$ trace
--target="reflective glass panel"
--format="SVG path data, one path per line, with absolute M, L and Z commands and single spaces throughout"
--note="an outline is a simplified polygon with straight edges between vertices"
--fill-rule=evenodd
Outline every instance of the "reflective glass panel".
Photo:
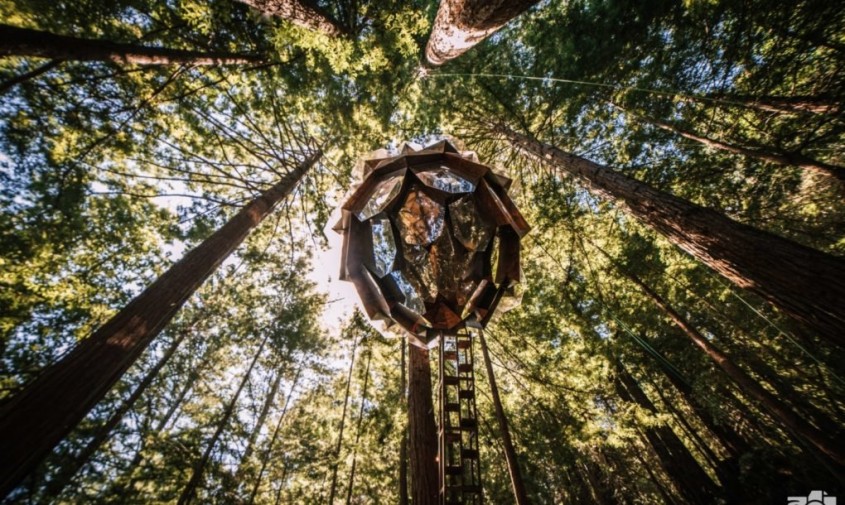
M 429 257 L 429 253 L 423 246 L 409 245 L 405 245 L 403 249 L 403 254 L 406 261 L 405 266 L 410 280 L 418 286 L 423 297 L 428 301 L 433 302 L 439 292 L 437 286 Z
M 405 298 L 405 302 L 403 304 L 409 309 L 417 314 L 421 314 L 425 313 L 425 306 L 418 292 L 404 274 L 400 271 L 395 271 L 390 274 L 391 278 L 395 281 Z
M 449 193 L 467 193 L 475 190 L 475 185 L 470 181 L 456 174 L 449 167 L 441 166 L 432 170 L 427 170 L 416 174 L 421 181 L 428 186 Z
M 404 172 L 400 172 L 377 183 L 369 199 L 362 209 L 356 215 L 360 221 L 364 221 L 374 216 L 385 209 L 389 204 L 400 192 L 404 176 Z
M 383 277 L 392 269 L 397 253 L 397 249 L 392 228 L 389 220 L 385 218 L 371 220 L 375 272 L 379 277 Z
M 449 207 L 451 216 L 452 228 L 455 237 L 463 246 L 472 251 L 484 250 L 489 242 L 493 234 L 493 225 L 487 222 L 480 213 L 471 194 L 454 201 Z
M 398 216 L 398 225 L 402 239 L 405 243 L 415 245 L 428 245 L 437 239 L 443 231 L 445 223 L 445 209 L 429 197 L 419 188 L 410 189 Z

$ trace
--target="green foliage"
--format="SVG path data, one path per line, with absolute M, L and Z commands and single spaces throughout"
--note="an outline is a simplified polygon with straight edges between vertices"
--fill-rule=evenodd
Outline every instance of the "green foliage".
M 399 377 L 400 341 L 382 338 L 356 313 L 339 332 L 323 328 L 322 310 L 332 303 L 304 278 L 308 270 L 336 268 L 312 262 L 333 205 L 352 183 L 352 166 L 362 153 L 412 138 L 454 134 L 515 182 L 511 192 L 534 230 L 523 241 L 524 301 L 520 308 L 495 318 L 486 334 L 529 494 L 535 503 L 661 503 L 686 497 L 646 434 L 670 429 L 720 491 L 725 502 L 768 504 L 818 488 L 842 495 L 841 475 L 737 388 L 632 281 L 634 274 L 744 370 L 808 421 L 835 436 L 842 434 L 845 366 L 840 352 L 759 299 L 730 285 L 587 188 L 512 150 L 489 126 L 497 121 L 598 162 L 670 193 L 831 254 L 845 254 L 845 210 L 841 184 L 798 168 L 706 146 L 656 125 L 665 122 L 678 130 L 758 152 L 794 155 L 842 167 L 845 85 L 845 12 L 833 1 L 803 0 L 785 7 L 779 2 L 578 0 L 546 2 L 443 68 L 420 72 L 420 58 L 439 2 L 380 0 L 319 3 L 351 33 L 335 39 L 257 14 L 230 0 L 72 2 L 15 0 L 0 3 L 3 22 L 68 35 L 183 49 L 261 53 L 267 64 L 227 67 L 127 66 L 103 62 L 64 62 L 0 94 L 0 399 L 7 397 L 101 324 L 160 273 L 319 146 L 325 155 L 300 186 L 211 277 L 103 402 L 10 498 L 8 503 L 175 503 L 221 422 L 196 494 L 202 503 L 312 503 L 327 499 L 333 468 L 338 476 L 337 501 L 345 501 L 353 460 L 356 468 L 350 503 L 397 503 L 399 446 L 407 421 Z M 489 394 L 479 395 L 485 494 L 490 503 L 510 503 L 510 485 Z M 90 459 L 68 478 L 76 458 L 180 335 L 186 338 Z M 36 69 L 44 60 L 12 57 L 0 59 L 0 82 Z M 628 372 L 654 407 L 624 397 L 618 378 Z M 267 343 L 240 393 L 238 388 L 266 336 Z M 478 362 L 476 371 L 482 392 L 489 380 Z M 223 423 L 229 402 L 235 412 Z

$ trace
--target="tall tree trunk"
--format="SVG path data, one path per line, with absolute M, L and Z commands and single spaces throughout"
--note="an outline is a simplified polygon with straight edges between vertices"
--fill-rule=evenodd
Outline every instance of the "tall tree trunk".
M 61 60 L 51 60 L 29 71 L 9 79 L 0 83 L 0 96 L 16 85 L 27 81 L 45 73 L 61 64 Z
M 809 172 L 845 181 L 845 168 L 824 163 L 810 158 L 797 152 L 779 152 L 749 148 L 725 142 L 691 132 L 675 125 L 646 116 L 629 113 L 634 117 L 642 119 L 662 129 L 711 148 L 745 156 L 755 159 L 779 165 L 799 167 Z M 628 113 L 623 107 L 615 106 L 621 110 Z
M 644 459 L 640 449 L 635 446 L 633 446 L 632 451 L 637 460 L 641 463 L 641 467 L 645 469 L 651 481 L 657 489 L 663 499 L 665 504 L 675 505 L 677 503 L 665 486 L 653 471 L 650 464 Z
M 237 213 L 222 227 L 188 253 L 94 333 L 82 341 L 64 358 L 47 369 L 0 408 L 0 492 L 0 497 L 6 496 L 85 416 L 103 397 L 137 359 L 190 296 L 221 263 L 295 186 L 322 154 L 318 151 Z
M 359 339 L 356 337 L 353 338 L 350 362 L 347 379 L 342 415 L 340 422 L 338 437 L 335 449 L 333 452 L 332 471 L 332 480 L 331 478 L 329 497 L 327 503 L 333 505 L 336 493 L 337 479 L 337 474 L 346 418 L 347 411 L 354 365 L 355 361 L 355 355 Z
M 280 387 L 283 374 L 280 370 L 276 370 L 273 379 L 271 379 L 271 386 L 265 398 L 253 428 L 250 433 L 248 438 L 246 447 L 235 475 L 236 482 L 240 482 L 254 449 L 255 444 L 262 427 L 265 423 L 271 407 L 274 403 Z
M 348 34 L 347 30 L 336 20 L 314 2 L 309 0 L 238 0 L 254 8 L 264 15 L 283 18 L 296 25 L 312 30 L 318 31 L 332 37 L 336 37 Z
M 772 417 L 789 430 L 803 438 L 839 465 L 845 465 L 845 447 L 831 440 L 823 433 L 808 423 L 764 388 L 733 362 L 730 358 L 717 348 L 713 344 L 678 313 L 661 297 L 642 281 L 632 274 L 624 273 L 627 277 L 640 287 L 643 292 L 675 323 L 694 344 L 698 347 L 738 385 L 742 391 L 761 404 L 769 412 Z
M 206 349 L 199 363 L 192 367 L 190 373 L 165 414 L 161 417 L 156 425 L 152 430 L 152 433 L 159 434 L 164 430 L 193 387 L 203 371 L 210 361 L 212 355 L 217 347 Z M 146 438 L 141 438 L 140 446 L 127 468 L 129 468 L 128 480 L 124 482 L 120 482 L 115 485 L 115 491 L 111 493 L 116 496 L 124 496 L 129 491 L 133 490 L 135 484 L 140 478 L 140 465 L 143 459 L 146 442 Z
M 437 449 L 438 445 L 431 384 L 431 369 L 428 350 L 414 345 L 408 345 L 409 353 L 409 386 L 408 409 L 409 450 L 412 504 L 417 505 L 435 505 L 439 503 L 439 481 L 437 461 Z
M 586 183 L 592 192 L 627 208 L 630 213 L 665 236 L 673 243 L 740 287 L 752 290 L 796 320 L 813 328 L 820 336 L 841 347 L 845 346 L 845 260 L 734 221 L 722 214 L 657 190 L 606 167 L 566 152 L 500 125 L 494 128 L 506 136 L 511 143 L 533 155 L 552 164 L 563 172 Z
M 642 342 L 640 344 L 648 355 L 652 357 L 661 371 L 675 387 L 704 425 L 714 434 L 721 444 L 730 455 L 732 460 L 736 460 L 739 456 L 748 451 L 749 447 L 745 440 L 732 428 L 716 424 L 707 410 L 695 396 L 692 387 L 674 366 L 660 353 L 641 338 Z M 591 324 L 590 319 L 585 316 L 582 309 L 571 296 L 566 295 L 567 301 L 572 308 L 573 312 L 587 324 Z M 593 333 L 587 333 L 593 336 L 596 342 L 602 341 L 598 335 Z M 593 244 L 599 251 L 606 255 L 608 254 L 595 244 Z
M 667 426 L 645 427 L 644 433 L 646 438 L 657 454 L 667 474 L 671 477 L 686 500 L 692 503 L 704 505 L 711 503 L 720 495 L 719 488 L 710 478 L 698 462 L 671 428 Z M 634 379 L 621 364 L 617 364 L 617 390 L 624 399 L 635 403 L 644 409 L 655 414 L 657 410 Z
M 716 453 L 698 431 L 692 426 L 684 413 L 679 411 L 671 399 L 667 398 L 659 385 L 655 385 L 655 389 L 664 404 L 674 418 L 684 427 L 686 432 L 696 441 L 696 446 L 704 453 L 722 485 L 723 490 L 728 503 L 735 503 L 740 501 L 741 484 L 740 477 L 741 471 L 736 457 L 728 451 L 727 457 L 723 459 L 718 457 Z
M 150 369 L 128 397 L 122 402 L 105 423 L 98 428 L 90 441 L 79 453 L 75 455 L 70 464 L 62 468 L 57 476 L 46 485 L 46 495 L 52 497 L 58 496 L 78 472 L 109 437 L 111 433 L 158 375 L 161 370 L 169 361 L 189 332 L 189 328 L 179 333 L 156 364 Z
M 254 483 L 248 503 L 251 505 L 253 504 L 262 480 L 264 472 L 270 460 L 270 455 L 281 432 L 281 428 L 286 416 L 289 406 L 300 376 L 302 370 L 301 366 L 297 371 L 294 377 L 283 408 L 275 427 L 269 443 L 263 454 L 261 467 Z M 281 493 L 281 489 L 284 485 L 284 477 L 287 469 L 286 460 L 283 475 L 279 482 L 280 488 L 279 493 Z
M 402 436 L 400 441 L 399 460 L 399 505 L 408 505 L 408 426 L 406 422 L 403 428 Z M 407 404 L 406 355 L 407 342 L 403 337 L 400 341 L 401 356 L 400 363 L 400 381 L 401 399 L 400 404 L 405 411 L 407 411 Z
M 461 55 L 538 2 L 538 0 L 441 0 L 432 31 L 427 42 L 425 53 L 428 63 L 433 66 L 438 66 Z
M 241 394 L 262 354 L 271 334 L 267 333 L 261 343 L 234 394 L 224 409 L 223 414 L 217 424 L 217 426 L 202 455 L 194 464 L 191 471 L 191 477 L 182 492 L 178 500 L 178 505 L 186 505 L 190 503 L 194 500 L 197 489 L 203 481 L 205 469 L 220 436 L 228 424 L 234 411 Z
M 599 505 L 619 505 L 615 495 L 609 487 L 604 482 L 602 468 L 599 467 L 590 454 L 581 454 L 581 464 L 579 468 L 582 474 L 582 479 L 589 485 L 592 501 Z
M 728 94 L 707 95 L 714 99 L 728 102 L 734 104 L 769 112 L 789 113 L 804 112 L 816 114 L 835 114 L 840 110 L 841 104 L 829 96 L 813 96 L 809 95 L 799 96 L 763 96 Z
M 365 369 L 365 376 L 361 398 L 361 403 L 359 411 L 359 415 L 357 421 L 355 441 L 353 447 L 353 454 L 352 465 L 350 471 L 349 481 L 347 490 L 346 505 L 351 505 L 357 461 L 358 446 L 360 442 L 364 415 L 364 409 L 367 397 L 370 374 L 370 367 L 372 356 L 371 349 L 368 354 L 367 363 Z
M 0 56 L 20 56 L 49 58 L 53 60 L 90 61 L 109 61 L 117 63 L 129 63 L 145 65 L 187 64 L 196 66 L 201 65 L 231 65 L 257 63 L 265 61 L 263 56 L 251 54 L 240 54 L 221 52 L 207 52 L 144 46 L 133 44 L 91 39 L 83 39 L 46 32 L 0 24 Z
M 720 458 L 703 437 L 698 429 L 691 424 L 686 413 L 679 410 L 672 399 L 667 396 L 659 385 L 652 381 L 647 381 L 652 387 L 668 412 L 681 427 L 681 432 L 686 434 L 692 440 L 693 444 L 705 457 L 709 466 L 715 469 L 720 464 Z
M 483 331 L 478 331 L 478 335 L 486 369 L 496 416 L 503 445 L 514 497 L 516 505 L 525 505 L 530 503 L 527 494 L 520 470 L 515 449 L 511 437 L 506 416 L 502 406 L 486 341 L 483 335 Z
M 695 396 L 691 385 L 682 377 L 678 374 L 677 370 L 670 366 L 667 359 L 661 355 L 661 359 L 655 360 L 663 373 L 685 400 L 687 404 L 699 419 L 718 440 L 722 446 L 733 458 L 737 458 L 750 449 L 748 442 L 730 427 L 717 424 L 713 421 L 712 416 Z

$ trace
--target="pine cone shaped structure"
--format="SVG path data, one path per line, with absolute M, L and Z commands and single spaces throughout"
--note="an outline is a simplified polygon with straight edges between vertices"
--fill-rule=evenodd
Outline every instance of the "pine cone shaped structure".
M 419 150 L 405 144 L 400 155 L 364 161 L 364 180 L 341 207 L 341 221 L 333 228 L 344 235 L 340 279 L 353 282 L 370 319 L 384 322 L 384 328 L 391 329 L 396 324 L 408 331 L 415 345 L 428 345 L 432 330 L 450 332 L 465 324 L 484 327 L 498 306 L 504 310 L 516 306 L 522 274 L 520 266 L 520 240 L 530 228 L 507 194 L 511 180 L 494 173 L 489 167 L 477 162 L 474 153 L 461 152 L 450 142 L 443 141 Z

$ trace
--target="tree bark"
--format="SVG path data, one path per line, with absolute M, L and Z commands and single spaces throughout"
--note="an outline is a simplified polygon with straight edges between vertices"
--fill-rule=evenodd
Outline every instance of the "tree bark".
M 61 60 L 51 60 L 29 71 L 9 79 L 0 83 L 0 95 L 5 93 L 16 85 L 39 76 L 58 66 L 61 62 Z
M 217 425 L 215 430 L 202 455 L 193 465 L 190 478 L 179 498 L 177 504 L 180 505 L 186 505 L 192 502 L 195 496 L 197 487 L 202 483 L 205 469 L 220 436 L 227 425 L 234 411 L 239 398 L 264 350 L 266 344 L 269 339 L 270 333 L 267 333 L 261 343 L 242 379 L 235 393 L 226 406 L 222 416 Z
M 711 98 L 768 112 L 789 113 L 805 112 L 815 114 L 836 114 L 840 109 L 841 105 L 831 97 L 823 96 L 765 96 L 722 94 L 713 94 Z
M 94 333 L 82 341 L 64 358 L 50 367 L 0 408 L 0 493 L 0 497 L 6 496 L 85 416 L 102 398 L 136 360 L 185 302 L 218 266 L 295 186 L 322 154 L 318 150 L 295 169 L 243 208 L 222 227 L 188 253 Z
M 716 438 L 732 458 L 737 458 L 750 449 L 748 442 L 743 438 L 731 427 L 717 424 L 713 421 L 712 416 L 695 396 L 691 385 L 673 369 L 660 359 L 655 359 L 661 371 L 685 400 L 687 404 L 700 420 Z
M 165 415 L 161 417 L 156 425 L 152 430 L 152 433 L 158 434 L 162 432 L 178 409 L 182 404 L 209 362 L 215 348 L 205 350 L 198 364 L 192 367 L 190 372 L 187 378 L 177 394 L 175 399 L 170 405 Z M 143 459 L 146 442 L 146 438 L 141 438 L 140 445 L 132 460 L 128 466 L 129 470 L 126 483 L 116 483 L 115 490 L 112 494 L 116 496 L 122 496 L 129 490 L 133 490 L 135 483 L 140 479 L 139 466 Z
M 370 367 L 372 356 L 371 349 L 368 355 L 364 382 L 362 390 L 361 401 L 357 422 L 355 442 L 353 446 L 353 456 L 347 491 L 346 501 L 346 505 L 351 505 L 357 461 L 358 446 L 359 444 L 363 425 L 364 411 L 365 404 L 367 399 L 367 395 L 370 375 Z
M 845 345 L 845 260 L 734 221 L 720 213 L 697 205 L 658 190 L 606 167 L 564 151 L 499 125 L 493 128 L 506 136 L 512 144 L 543 160 L 550 162 L 563 172 L 585 183 L 592 192 L 628 209 L 630 213 L 659 232 L 676 245 L 733 283 L 756 293 L 794 319 L 812 328 L 822 337 L 841 348 Z
M 258 10 L 262 14 L 267 16 L 284 18 L 296 25 L 323 33 L 332 37 L 347 35 L 348 31 L 336 20 L 314 2 L 307 0 L 238 0 Z
M 667 426 L 645 427 L 644 432 L 646 438 L 657 454 L 665 471 L 677 485 L 685 500 L 691 503 L 705 505 L 711 503 L 721 494 L 718 487 L 707 474 L 698 462 L 671 428 Z M 657 410 L 634 379 L 620 363 L 617 367 L 617 390 L 622 398 L 635 403 L 644 409 L 655 414 Z
M 104 424 L 99 427 L 90 441 L 73 459 L 70 464 L 60 470 L 59 474 L 46 485 L 46 496 L 57 497 L 106 440 L 121 421 L 126 413 L 130 410 L 168 362 L 188 333 L 187 329 L 179 333 L 156 364 L 148 371 L 132 392 L 118 407 Z
M 498 388 L 496 383 L 491 361 L 486 341 L 483 335 L 483 331 L 479 331 L 478 334 L 488 378 L 491 390 L 491 394 L 502 440 L 503 446 L 516 505 L 525 505 L 530 503 L 527 494 L 519 466 L 515 449 L 511 437 L 506 416 L 502 406 Z
M 428 350 L 409 344 L 409 393 L 408 404 L 409 450 L 412 504 L 417 505 L 435 505 L 439 503 L 439 481 L 437 461 L 437 449 L 438 445 L 431 384 L 431 369 Z
M 339 427 L 338 437 L 335 449 L 333 453 L 332 470 L 332 476 L 328 501 L 328 504 L 333 505 L 336 493 L 337 481 L 337 474 L 344 431 L 352 378 L 355 360 L 355 355 L 359 339 L 355 337 L 352 344 L 351 357 L 348 374 L 342 414 Z
M 237 471 L 235 481 L 240 482 L 249 460 L 252 455 L 256 441 L 260 432 L 261 428 L 265 423 L 271 407 L 276 399 L 283 375 L 280 370 L 277 370 L 274 377 L 271 381 L 271 386 L 266 396 L 253 428 L 250 433 L 248 440 Z
M 666 504 L 674 505 L 677 503 L 665 486 L 660 480 L 656 474 L 652 471 L 651 466 L 644 458 L 640 449 L 634 446 L 632 450 L 635 457 L 641 464 L 641 465 L 646 471 L 651 481 L 656 488 Z
M 628 278 L 640 287 L 643 292 L 675 323 L 694 344 L 698 347 L 738 385 L 742 391 L 761 404 L 772 417 L 786 428 L 804 439 L 839 465 L 845 465 L 845 446 L 832 441 L 823 433 L 808 423 L 764 388 L 740 368 L 726 355 L 718 349 L 704 336 L 671 307 L 667 302 L 636 276 L 625 273 Z
M 441 0 L 432 31 L 427 42 L 425 53 L 428 64 L 438 66 L 459 56 L 501 28 L 511 20 L 539 2 L 539 0 Z
M 297 371 L 294 377 L 283 408 L 275 427 L 270 441 L 266 450 L 263 454 L 261 467 L 254 483 L 248 503 L 252 505 L 258 492 L 264 472 L 270 460 L 269 458 L 272 451 L 281 432 L 281 428 L 283 423 L 302 370 L 301 366 Z M 281 493 L 281 489 L 284 485 L 284 472 L 281 480 L 280 478 L 280 488 L 279 493 Z M 285 461 L 285 474 L 287 469 Z
M 189 64 L 197 66 L 250 64 L 264 62 L 265 58 L 261 55 L 220 52 L 207 52 L 143 46 L 135 44 L 71 37 L 35 30 L 0 24 L 0 57 L 9 56 L 20 56 L 49 58 L 55 60 L 84 61 L 110 61 L 115 63 L 149 65 Z
M 685 130 L 675 125 L 649 117 L 631 114 L 635 117 L 640 117 L 646 121 L 662 129 L 711 148 L 742 155 L 755 159 L 779 165 L 798 167 L 808 172 L 845 181 L 845 168 L 828 164 L 815 160 L 796 152 L 775 152 L 758 149 L 754 149 L 736 145 L 714 139 Z M 621 110 L 627 113 L 623 108 L 615 106 Z

